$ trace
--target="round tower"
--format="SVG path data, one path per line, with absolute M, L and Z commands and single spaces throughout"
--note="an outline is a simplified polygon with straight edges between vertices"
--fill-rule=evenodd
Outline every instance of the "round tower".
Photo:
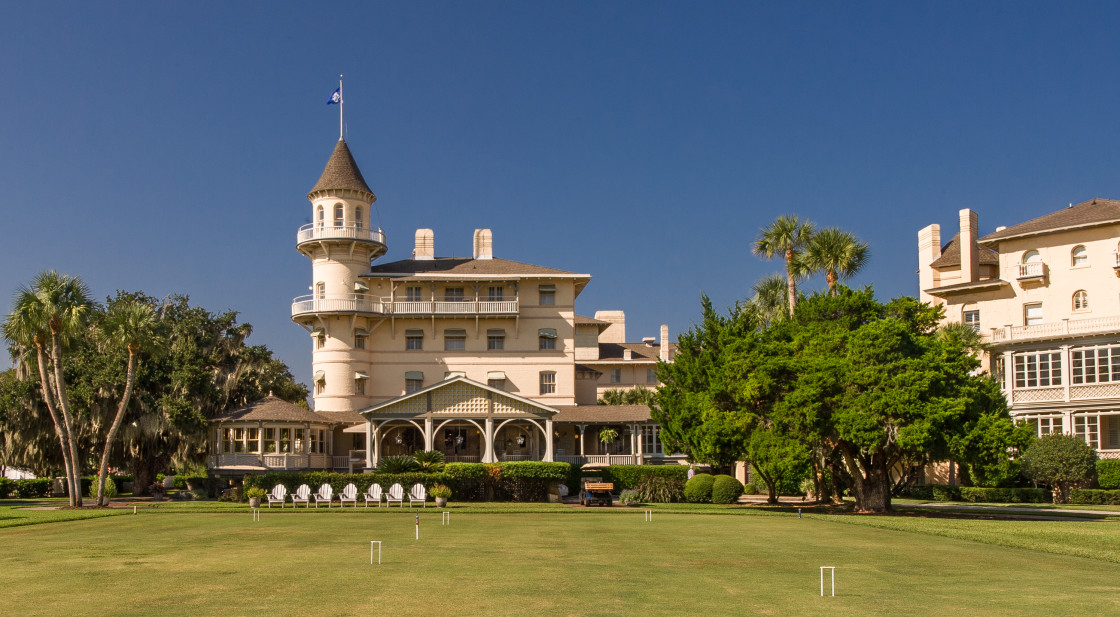
M 297 234 L 297 250 L 312 260 L 312 279 L 308 294 L 294 299 L 291 318 L 310 333 L 313 352 L 313 397 L 315 410 L 329 412 L 355 411 L 369 404 L 369 400 L 365 394 L 369 377 L 369 360 L 366 343 L 377 302 L 360 278 L 369 271 L 371 262 L 386 252 L 384 232 L 372 222 L 371 207 L 377 198 L 366 183 L 345 141 L 340 138 L 317 183 L 307 196 L 312 205 L 312 222 L 300 228 Z

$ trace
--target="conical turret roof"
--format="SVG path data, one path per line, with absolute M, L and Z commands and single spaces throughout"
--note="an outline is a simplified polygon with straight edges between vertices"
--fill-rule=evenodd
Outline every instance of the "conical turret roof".
M 340 139 L 330 157 L 325 168 L 316 184 L 309 195 L 320 191 L 341 190 L 350 190 L 359 191 L 373 195 L 356 164 L 352 155 L 345 141 Z

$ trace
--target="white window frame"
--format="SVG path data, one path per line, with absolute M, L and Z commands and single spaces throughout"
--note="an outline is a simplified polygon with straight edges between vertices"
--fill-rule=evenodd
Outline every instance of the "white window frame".
M 1104 383 L 1115 383 L 1120 382 L 1120 345 L 1104 345 L 1100 346 L 1075 348 L 1070 350 L 1071 366 L 1071 385 L 1077 385 Z
M 973 331 L 979 333 L 980 331 L 980 313 L 978 309 L 974 309 L 972 310 L 964 310 L 962 316 L 962 322 L 967 326 L 971 327 Z
M 1013 357 L 1014 365 L 1013 376 L 1015 389 L 1062 387 L 1061 360 L 1062 356 L 1061 352 L 1056 350 L 1046 350 L 1015 353 Z
M 539 375 L 540 395 L 555 394 L 557 386 L 556 373 L 555 371 L 541 371 Z
M 334 213 L 333 226 L 337 228 L 343 226 L 344 222 L 345 206 L 341 203 L 337 203 L 334 207 Z
M 1089 310 L 1089 301 L 1087 291 L 1083 290 L 1077 290 L 1072 297 L 1072 309 L 1076 312 L 1083 312 Z
M 1083 267 L 1089 265 L 1087 248 L 1083 245 L 1077 245 L 1071 251 L 1071 267 Z
M 1043 303 L 1039 302 L 1034 302 L 1032 303 L 1027 303 L 1023 305 L 1023 313 L 1024 325 L 1028 326 L 1033 325 L 1038 325 L 1044 323 Z M 1033 316 L 1031 314 L 1033 309 L 1037 309 L 1037 315 Z

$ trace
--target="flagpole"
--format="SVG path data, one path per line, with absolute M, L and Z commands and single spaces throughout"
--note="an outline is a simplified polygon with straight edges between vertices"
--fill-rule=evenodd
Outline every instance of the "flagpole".
M 342 81 L 343 75 L 340 74 L 339 99 L 340 121 L 340 141 L 344 140 L 343 139 L 343 107 L 344 101 L 342 89 L 343 85 Z

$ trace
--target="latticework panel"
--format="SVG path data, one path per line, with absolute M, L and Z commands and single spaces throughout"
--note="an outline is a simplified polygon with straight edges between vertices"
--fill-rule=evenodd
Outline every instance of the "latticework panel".
M 1109 383 L 1109 384 L 1086 385 L 1072 386 L 1070 395 L 1072 400 L 1081 400 L 1103 398 L 1120 398 L 1120 384 Z
M 487 413 L 489 405 L 485 391 L 468 384 L 456 383 L 431 391 L 433 413 L 440 414 L 477 415 L 483 415 Z
M 1013 396 L 1014 403 L 1048 402 L 1064 400 L 1064 392 L 1063 388 L 1040 388 L 1042 389 L 1020 390 L 1014 391 Z

